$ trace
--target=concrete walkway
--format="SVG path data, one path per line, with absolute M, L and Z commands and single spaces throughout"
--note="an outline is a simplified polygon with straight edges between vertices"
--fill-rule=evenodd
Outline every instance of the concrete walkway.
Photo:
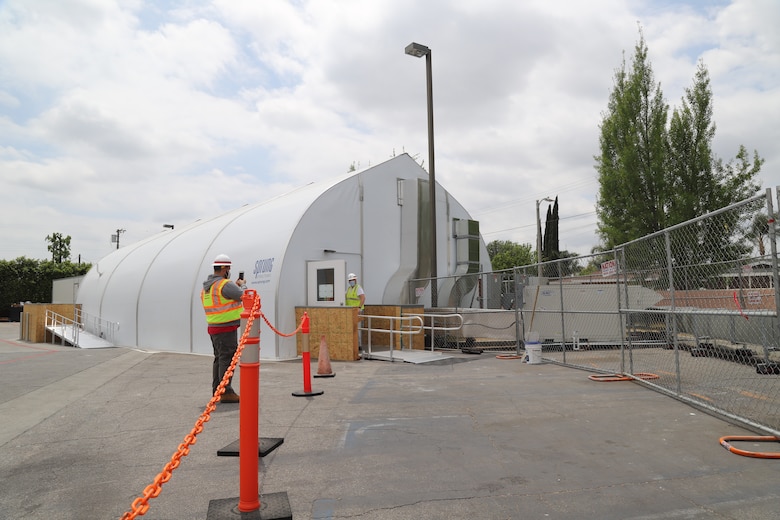
M 313 389 L 325 391 L 318 397 L 292 397 L 303 388 L 301 361 L 261 364 L 260 436 L 284 438 L 282 446 L 260 460 L 260 482 L 262 494 L 286 492 L 295 519 L 543 519 L 547 520 L 776 519 L 780 514 L 780 461 L 739 456 L 724 450 L 717 441 L 721 436 L 752 434 L 632 382 L 600 383 L 589 380 L 587 373 L 551 364 L 530 365 L 489 355 L 456 355 L 451 359 L 423 364 L 377 361 L 333 362 L 334 378 L 312 380 Z M 0 324 L 0 518 L 17 520 L 118 519 L 150 484 L 192 428 L 210 398 L 211 358 L 207 356 L 143 352 L 122 348 L 84 350 L 52 345 L 19 342 L 18 323 Z M 238 438 L 239 405 L 220 404 L 158 498 L 152 499 L 144 519 L 206 519 L 210 502 L 239 496 L 238 458 L 217 456 L 217 452 Z M 741 448 L 770 451 L 778 446 L 743 443 Z

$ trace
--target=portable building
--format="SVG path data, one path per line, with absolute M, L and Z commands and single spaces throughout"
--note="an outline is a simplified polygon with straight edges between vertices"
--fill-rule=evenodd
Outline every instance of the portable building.
M 283 334 L 296 330 L 295 308 L 302 306 L 343 306 L 347 274 L 354 272 L 365 290 L 368 304 L 430 304 L 430 284 L 416 281 L 430 276 L 430 234 L 428 174 L 406 153 L 377 165 L 325 181 L 308 184 L 285 195 L 176 228 L 119 249 L 98 261 L 79 284 L 77 300 L 85 314 L 116 324 L 116 344 L 163 351 L 212 353 L 200 299 L 202 283 L 212 271 L 212 260 L 222 252 L 232 258 L 231 279 L 243 270 L 249 288 L 258 291 L 263 315 Z M 491 269 L 487 249 L 470 214 L 440 185 L 436 186 L 437 275 L 443 277 Z M 469 306 L 481 300 L 472 296 L 477 286 L 458 287 L 457 278 L 438 284 L 438 304 L 453 306 Z M 261 359 L 290 359 L 297 356 L 295 338 L 261 335 Z

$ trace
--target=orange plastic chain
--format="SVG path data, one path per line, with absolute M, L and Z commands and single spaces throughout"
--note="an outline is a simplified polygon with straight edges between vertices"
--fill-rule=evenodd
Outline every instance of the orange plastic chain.
M 149 509 L 149 500 L 157 497 L 161 493 L 163 484 L 169 481 L 174 470 L 179 467 L 182 457 L 189 455 L 189 447 L 197 442 L 196 436 L 202 432 L 204 423 L 209 422 L 211 413 L 216 409 L 216 404 L 224 393 L 227 383 L 233 375 L 252 327 L 255 315 L 259 313 L 272 330 L 280 336 L 289 337 L 298 333 L 303 325 L 303 317 L 297 329 L 292 334 L 284 334 L 273 327 L 264 314 L 258 312 L 261 298 L 257 297 L 247 320 L 244 331 L 241 337 L 235 354 L 223 378 L 214 394 L 189 434 L 187 434 L 175 453 L 150 485 L 145 488 L 143 494 L 133 501 L 130 510 L 123 514 L 120 520 L 131 520 L 144 515 Z
M 184 437 L 184 441 L 179 445 L 177 450 L 163 469 L 154 479 L 152 483 L 144 489 L 143 494 L 134 500 L 131 505 L 131 509 L 123 514 L 120 520 L 131 520 L 144 515 L 149 509 L 149 500 L 158 497 L 162 490 L 162 486 L 170 480 L 173 471 L 180 466 L 182 457 L 188 455 L 190 446 L 196 443 L 196 436 L 202 432 L 204 423 L 208 422 L 212 413 L 216 408 L 216 404 L 224 392 L 228 382 L 233 375 L 236 365 L 240 357 L 251 329 L 255 313 L 260 306 L 260 298 L 255 298 L 253 309 L 249 316 L 244 330 L 230 365 L 218 387 L 205 409 L 196 422 L 191 432 Z
M 295 335 L 302 330 L 303 323 L 303 317 L 301 323 L 296 330 L 289 334 L 282 333 L 273 326 L 265 315 L 261 311 L 261 315 L 266 324 L 270 327 L 273 332 L 280 336 L 285 337 L 291 337 Z

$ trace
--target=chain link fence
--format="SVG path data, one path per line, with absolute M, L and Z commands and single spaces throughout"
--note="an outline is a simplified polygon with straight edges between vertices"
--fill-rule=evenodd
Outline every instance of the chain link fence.
M 777 313 L 779 294 L 776 235 L 771 190 L 755 197 L 601 253 L 501 271 L 469 274 L 438 279 L 440 308 L 425 313 L 457 313 L 463 317 L 462 328 L 428 338 L 435 348 L 465 348 L 483 351 L 522 351 L 529 332 L 538 333 L 544 360 L 604 374 L 626 375 L 649 387 L 758 431 L 780 436 L 780 325 Z M 578 275 L 586 266 L 597 266 L 592 275 Z M 416 302 L 413 289 L 421 284 L 410 282 L 409 301 Z

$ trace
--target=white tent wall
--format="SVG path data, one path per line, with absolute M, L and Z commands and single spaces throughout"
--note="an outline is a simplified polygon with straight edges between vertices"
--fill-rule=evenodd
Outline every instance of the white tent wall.
M 396 245 L 400 243 L 400 207 L 397 202 L 397 178 L 427 175 L 407 154 L 354 174 L 329 188 L 309 207 L 292 236 L 286 252 L 278 301 L 280 331 L 288 332 L 296 328 L 294 307 L 306 304 L 306 265 L 308 261 L 344 259 L 347 272 L 355 272 L 366 293 L 366 303 L 380 303 L 385 284 L 398 267 L 398 249 Z M 278 338 L 279 352 L 285 355 L 296 355 L 295 338 Z M 336 287 L 337 292 L 347 287 Z
M 255 290 L 261 299 L 261 312 L 280 332 L 291 333 L 297 326 L 287 329 L 278 323 L 277 313 L 279 294 L 289 291 L 296 292 L 295 286 L 302 282 L 293 278 L 285 277 L 283 268 L 288 254 L 289 242 L 306 210 L 319 197 L 323 184 L 310 184 L 296 191 L 260 204 L 254 205 L 243 215 L 230 221 L 224 229 L 206 249 L 200 281 L 193 294 L 191 326 L 196 343 L 195 352 L 213 352 L 206 330 L 205 318 L 200 299 L 201 284 L 213 270 L 212 261 L 218 254 L 225 253 L 232 259 L 231 279 L 236 279 L 239 272 L 244 271 L 247 288 Z M 267 327 L 261 326 L 261 358 L 266 359 L 288 359 L 296 357 L 296 350 L 281 352 L 279 343 Z
M 212 271 L 212 260 L 220 253 L 232 257 L 231 279 L 235 279 L 244 270 L 247 286 L 260 294 L 263 314 L 283 334 L 296 330 L 295 306 L 307 306 L 307 262 L 343 259 L 346 271 L 358 274 L 369 304 L 401 304 L 408 279 L 416 277 L 419 227 L 418 197 L 421 184 L 427 184 L 428 175 L 407 153 L 359 172 L 350 172 L 329 181 L 313 183 L 285 195 L 158 234 L 143 241 L 125 246 L 101 259 L 82 280 L 76 300 L 88 314 L 119 324 L 117 344 L 155 350 L 212 354 L 200 298 L 202 283 Z M 436 186 L 437 209 L 438 275 L 444 276 L 455 272 L 455 244 L 451 237 L 451 219 L 470 219 L 469 213 L 440 186 Z M 261 359 L 289 359 L 297 356 L 295 337 L 283 338 L 261 326 Z M 481 241 L 480 253 L 486 266 L 490 266 L 485 243 Z

